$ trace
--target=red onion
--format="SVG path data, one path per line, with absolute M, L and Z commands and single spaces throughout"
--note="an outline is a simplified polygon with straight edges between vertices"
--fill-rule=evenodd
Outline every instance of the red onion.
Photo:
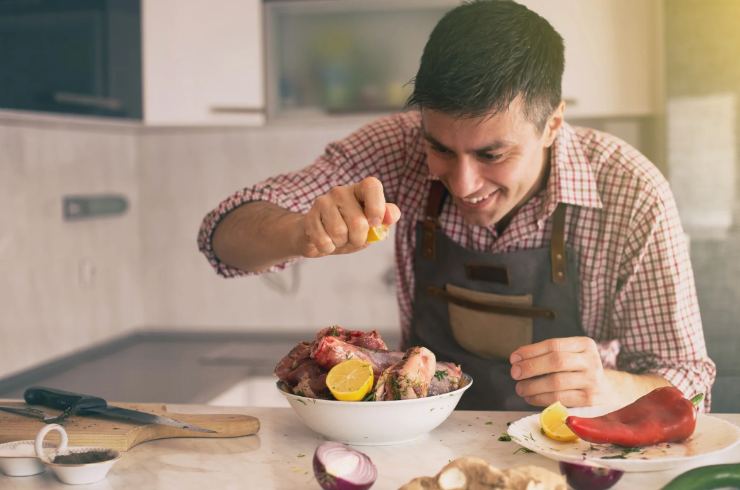
M 336 442 L 325 442 L 318 446 L 314 454 L 313 461 L 314 474 L 320 486 L 325 490 L 367 490 L 373 485 L 377 477 L 377 469 L 368 456 L 343 444 Z
M 565 475 L 568 484 L 575 490 L 605 490 L 612 487 L 623 476 L 623 471 L 614 469 L 584 464 L 564 462 L 560 462 L 559 466 L 561 473 Z

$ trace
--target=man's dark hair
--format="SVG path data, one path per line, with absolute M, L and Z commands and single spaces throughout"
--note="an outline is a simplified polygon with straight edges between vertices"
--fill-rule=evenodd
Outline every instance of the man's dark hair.
M 433 30 L 425 47 L 414 83 L 414 90 L 406 105 L 431 109 L 459 117 L 476 117 L 505 111 L 517 96 L 522 95 L 524 116 L 541 132 L 549 116 L 561 101 L 561 83 L 564 66 L 564 50 L 563 39 L 546 20 L 524 6 L 508 0 L 483 0 L 466 3 L 446 13 Z

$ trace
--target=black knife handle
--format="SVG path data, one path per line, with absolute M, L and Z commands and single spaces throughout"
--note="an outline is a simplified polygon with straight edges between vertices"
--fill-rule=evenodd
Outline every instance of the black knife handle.
M 108 403 L 103 398 L 46 387 L 36 386 L 27 389 L 24 393 L 24 400 L 31 405 L 38 405 L 65 410 L 72 407 L 75 412 L 79 412 L 91 409 L 105 409 Z

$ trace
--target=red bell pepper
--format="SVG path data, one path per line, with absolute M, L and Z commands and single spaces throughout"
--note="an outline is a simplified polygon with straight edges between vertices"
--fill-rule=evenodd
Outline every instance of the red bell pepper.
M 571 416 L 566 417 L 566 425 L 583 440 L 594 443 L 608 443 L 626 447 L 640 447 L 665 442 L 680 442 L 692 435 L 695 429 L 697 411 L 694 405 L 701 399 L 701 395 L 691 400 L 686 399 L 678 389 L 672 386 L 655 389 L 627 406 L 601 416 L 590 418 Z

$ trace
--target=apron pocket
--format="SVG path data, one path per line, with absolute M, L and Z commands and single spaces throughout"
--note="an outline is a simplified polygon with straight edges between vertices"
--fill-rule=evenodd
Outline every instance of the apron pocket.
M 445 289 L 433 287 L 428 288 L 428 292 L 447 301 L 450 327 L 453 336 L 460 346 L 472 353 L 484 358 L 507 360 L 511 353 L 519 347 L 531 343 L 533 338 L 533 319 L 537 317 L 554 318 L 554 311 L 532 306 L 532 295 L 503 295 L 472 290 L 446 283 Z

